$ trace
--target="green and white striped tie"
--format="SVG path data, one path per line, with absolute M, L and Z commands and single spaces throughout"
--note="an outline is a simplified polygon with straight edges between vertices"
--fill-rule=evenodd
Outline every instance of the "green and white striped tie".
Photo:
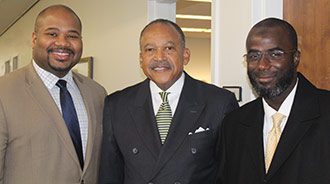
M 160 95 L 162 100 L 162 104 L 161 104 L 159 109 L 156 115 L 156 120 L 162 144 L 164 144 L 172 119 L 172 115 L 170 106 L 168 100 L 168 92 L 161 92 L 159 93 Z

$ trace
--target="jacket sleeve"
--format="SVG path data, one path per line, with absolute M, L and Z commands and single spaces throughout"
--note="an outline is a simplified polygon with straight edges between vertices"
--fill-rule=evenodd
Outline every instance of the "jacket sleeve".
M 4 165 L 6 152 L 8 139 L 7 134 L 7 125 L 5 117 L 4 111 L 1 100 L 0 101 L 0 184 L 3 184 L 4 176 Z
M 224 110 L 223 116 L 224 118 L 221 123 L 220 130 L 219 129 L 220 134 L 217 147 L 218 157 L 219 166 L 216 180 L 216 184 L 224 184 L 224 174 L 225 156 L 225 151 L 224 136 L 223 127 L 225 123 L 226 119 L 225 117 L 231 112 L 239 108 L 239 106 L 235 97 L 233 93 L 228 99 L 228 103 L 225 105 Z
M 123 157 L 118 146 L 114 135 L 111 114 L 112 109 L 111 105 L 111 101 L 109 95 L 105 100 L 103 118 L 103 138 L 101 156 L 99 175 L 99 184 L 123 184 L 124 176 L 124 164 Z

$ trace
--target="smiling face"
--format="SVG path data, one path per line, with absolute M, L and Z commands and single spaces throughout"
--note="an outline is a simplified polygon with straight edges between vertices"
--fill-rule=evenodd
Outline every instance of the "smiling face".
M 188 48 L 183 48 L 181 39 L 180 35 L 173 26 L 169 24 L 159 23 L 154 23 L 147 28 L 144 32 L 141 38 L 141 42 L 140 61 L 140 66 L 145 74 L 148 78 L 156 83 L 158 87 L 165 91 L 170 87 L 178 80 L 181 75 L 183 71 L 183 66 L 189 63 L 190 56 L 190 52 Z
M 48 9 L 37 18 L 35 30 L 33 33 L 32 38 L 33 58 L 37 65 L 46 70 L 61 78 L 65 76 L 69 72 L 71 68 L 79 62 L 82 52 L 81 24 L 77 17 L 73 13 L 62 7 L 54 7 Z
M 256 92 L 262 97 L 264 97 L 267 99 L 271 99 L 275 97 L 286 97 L 294 86 L 297 76 L 296 68 L 297 68 L 300 59 L 300 55 L 298 51 L 285 54 L 283 58 L 279 60 L 270 60 L 263 55 L 259 61 L 252 62 L 248 62 L 248 75 L 251 83 Z M 259 52 L 263 53 L 271 51 L 278 50 L 285 51 L 295 49 L 293 44 L 291 43 L 286 30 L 281 27 L 273 27 L 267 28 L 263 27 L 259 27 L 253 29 L 249 34 L 247 41 L 247 52 Z

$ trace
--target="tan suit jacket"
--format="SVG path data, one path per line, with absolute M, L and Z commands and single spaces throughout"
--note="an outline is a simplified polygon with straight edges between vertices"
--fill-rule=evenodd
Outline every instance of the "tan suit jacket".
M 85 169 L 81 170 L 75 150 L 65 123 L 59 110 L 56 104 L 33 67 L 32 63 L 27 66 L 19 70 L 0 78 L 0 184 L 17 184 L 21 183 L 28 184 L 64 184 L 83 183 L 92 184 L 97 183 L 98 168 L 100 157 L 100 150 L 102 134 L 102 120 L 103 104 L 106 93 L 104 88 L 92 80 L 79 74 L 73 73 L 73 77 L 82 95 L 88 114 L 88 137 L 84 168 Z

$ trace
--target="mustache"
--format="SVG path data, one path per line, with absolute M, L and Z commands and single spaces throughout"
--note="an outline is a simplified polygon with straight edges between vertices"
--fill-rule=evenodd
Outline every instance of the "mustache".
M 157 67 L 162 66 L 169 68 L 172 68 L 173 67 L 169 62 L 164 60 L 165 61 L 153 61 L 149 66 L 150 69 L 153 69 Z
M 257 77 L 269 76 L 273 76 L 274 74 L 274 73 L 267 71 L 255 71 L 251 72 L 251 71 L 247 73 L 249 73 L 254 76 Z
M 74 55 L 75 53 L 73 50 L 65 47 L 51 47 L 47 49 L 48 54 L 50 52 L 52 52 L 57 50 L 61 50 L 66 51 Z

